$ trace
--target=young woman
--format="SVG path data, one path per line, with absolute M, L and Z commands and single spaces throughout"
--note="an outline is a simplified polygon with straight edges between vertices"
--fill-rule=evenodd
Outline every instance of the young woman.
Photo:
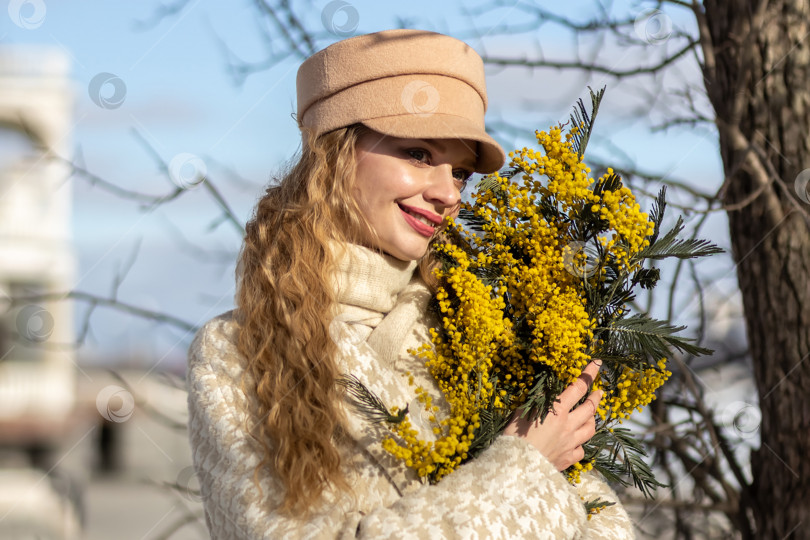
M 390 405 L 408 406 L 423 439 L 435 439 L 414 394 L 417 385 L 430 390 L 435 403 L 446 405 L 422 362 L 406 351 L 430 340 L 428 330 L 435 322 L 427 309 L 431 264 L 428 244 L 441 230 L 444 218 L 458 211 L 461 191 L 472 172 L 493 172 L 504 164 L 504 150 L 484 131 L 486 93 L 482 60 L 468 45 L 445 35 L 413 30 L 395 30 L 351 38 L 330 46 L 304 62 L 298 73 L 298 122 L 303 134 L 301 157 L 261 199 L 249 224 L 239 262 L 236 309 L 207 323 L 191 346 L 189 378 L 190 437 L 209 529 L 213 538 L 436 538 L 440 537 L 547 538 L 633 538 L 632 524 L 608 486 L 589 473 L 573 487 L 560 472 L 583 457 L 582 445 L 593 435 L 597 392 L 573 410 L 599 368 L 594 362 L 562 396 L 556 410 L 543 423 L 515 420 L 489 449 L 433 486 L 427 484 L 381 448 L 387 428 L 367 421 L 347 407 L 335 379 L 351 373 Z M 589 520 L 582 501 L 595 499 L 617 502 Z

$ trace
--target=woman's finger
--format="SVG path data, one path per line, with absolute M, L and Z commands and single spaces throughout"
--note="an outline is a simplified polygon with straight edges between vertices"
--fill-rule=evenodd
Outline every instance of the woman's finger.
M 597 360 L 592 360 L 586 367 L 578 378 L 567 388 L 560 394 L 559 399 L 562 410 L 570 411 L 582 397 L 586 395 L 590 386 L 595 379 L 601 365 L 601 361 Z
M 603 394 L 603 390 L 598 390 L 591 393 L 587 399 L 581 404 L 575 407 L 571 412 L 571 416 L 574 421 L 584 423 L 592 420 L 596 413 Z
M 574 433 L 574 440 L 580 444 L 584 444 L 588 441 L 595 435 L 596 431 L 596 423 L 594 418 L 590 417 L 578 427 Z

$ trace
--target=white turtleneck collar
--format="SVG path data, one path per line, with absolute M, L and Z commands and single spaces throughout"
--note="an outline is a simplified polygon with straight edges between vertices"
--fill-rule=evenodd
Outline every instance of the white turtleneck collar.
M 366 343 L 377 352 L 377 357 L 383 364 L 391 365 L 409 348 L 405 344 L 416 322 L 421 320 L 423 325 L 431 293 L 416 272 L 417 262 L 404 262 L 390 256 L 356 245 L 348 245 L 345 249 L 335 248 L 337 299 L 335 321 L 368 327 L 369 334 L 365 334 Z M 426 332 L 411 345 L 418 346 L 430 340 Z
M 400 294 L 410 282 L 417 266 L 417 261 L 402 261 L 388 255 L 380 253 L 358 245 L 346 245 L 334 248 L 336 264 L 335 282 L 339 311 L 336 315 L 336 320 L 359 323 L 374 327 L 393 309 Z

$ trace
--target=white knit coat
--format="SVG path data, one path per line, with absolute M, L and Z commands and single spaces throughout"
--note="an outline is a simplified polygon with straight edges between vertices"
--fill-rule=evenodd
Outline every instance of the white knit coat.
M 383 451 L 380 442 L 389 433 L 384 426 L 371 424 L 347 407 L 349 441 L 339 447 L 352 493 L 326 493 L 326 502 L 306 520 L 292 519 L 278 512 L 285 489 L 268 468 L 258 470 L 259 489 L 254 482 L 254 472 L 261 459 L 260 450 L 244 429 L 255 410 L 255 398 L 241 391 L 244 363 L 235 346 L 236 325 L 229 313 L 207 322 L 195 339 L 189 352 L 189 427 L 194 464 L 200 482 L 207 523 L 212 539 L 340 538 L 432 538 L 633 539 L 633 524 L 609 487 L 594 474 L 585 474 L 580 484 L 573 487 L 540 452 L 518 437 L 500 436 L 490 448 L 434 485 L 423 484 L 412 471 Z M 355 375 L 390 407 L 409 405 L 415 427 L 422 429 L 423 439 L 434 438 L 415 394 L 416 385 L 431 390 L 435 402 L 446 405 L 421 360 L 406 351 L 429 340 L 427 331 L 433 320 L 425 308 L 431 295 L 419 278 L 413 276 L 415 266 L 355 246 L 341 260 L 336 282 L 340 306 L 330 330 L 339 347 L 338 363 L 343 372 Z M 618 502 L 588 520 L 582 501 L 598 499 Z M 414 375 L 414 385 L 410 385 L 406 373 Z

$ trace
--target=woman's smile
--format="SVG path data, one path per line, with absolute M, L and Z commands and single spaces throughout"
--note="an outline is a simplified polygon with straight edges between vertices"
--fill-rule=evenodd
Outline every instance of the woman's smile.
M 411 207 L 400 203 L 399 206 L 402 210 L 406 220 L 418 232 L 429 238 L 435 233 L 437 227 L 441 225 L 443 221 L 442 217 L 434 213 L 417 208 Z

